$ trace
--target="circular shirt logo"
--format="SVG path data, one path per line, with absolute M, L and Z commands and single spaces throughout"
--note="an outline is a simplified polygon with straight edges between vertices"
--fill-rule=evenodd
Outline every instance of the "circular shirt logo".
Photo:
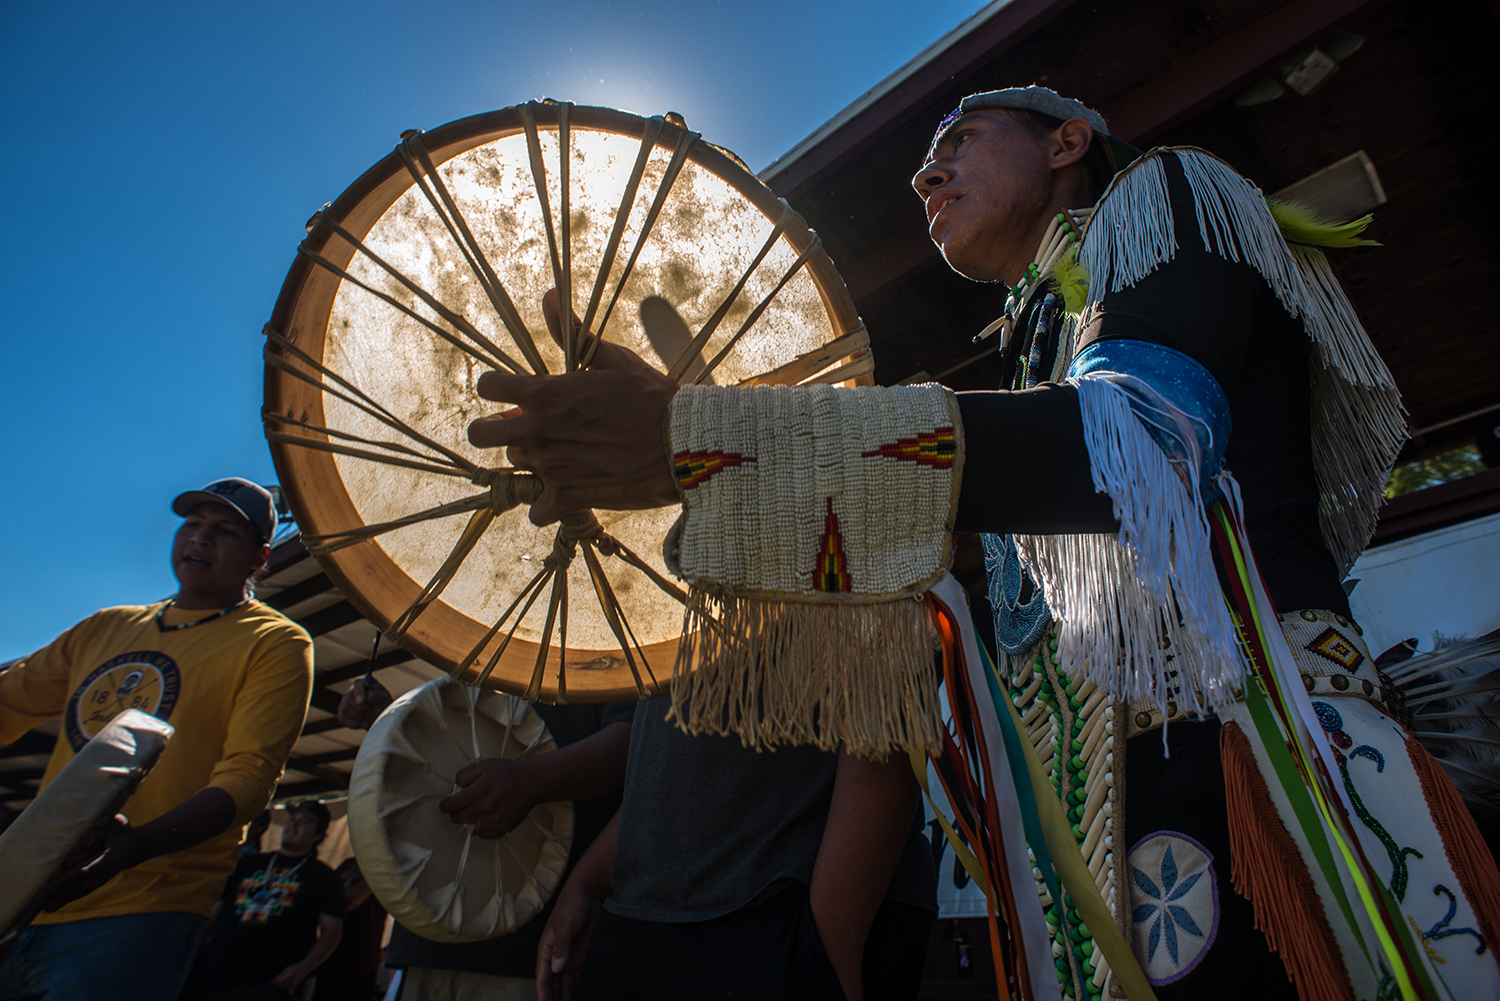
M 70 698 L 65 718 L 67 737 L 74 750 L 79 750 L 117 715 L 128 709 L 138 709 L 165 721 L 169 718 L 179 695 L 180 677 L 177 665 L 169 656 L 155 651 L 137 651 L 120 655 L 108 661 L 89 674 Z

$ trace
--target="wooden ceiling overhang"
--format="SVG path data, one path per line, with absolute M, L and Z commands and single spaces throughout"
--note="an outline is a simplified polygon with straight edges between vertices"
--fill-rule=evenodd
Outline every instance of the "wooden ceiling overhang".
M 1402 390 L 1416 434 L 1403 459 L 1444 451 L 1472 440 L 1472 415 L 1500 405 L 1500 340 L 1489 299 L 1500 284 L 1500 254 L 1488 236 L 1496 213 L 1489 196 L 1496 146 L 1492 114 L 1500 104 L 1500 76 L 1482 70 L 1500 43 L 1500 21 L 1485 0 L 1453 0 L 1440 11 L 1416 0 L 1004 0 L 991 4 L 760 174 L 818 230 L 855 298 L 875 344 L 877 382 L 891 385 L 920 371 L 940 372 L 975 352 L 970 338 L 998 315 L 1004 288 L 972 283 L 948 270 L 927 237 L 924 213 L 909 185 L 937 122 L 967 93 L 1038 82 L 1100 109 L 1116 134 L 1139 146 L 1198 145 L 1217 153 L 1270 193 L 1362 149 L 1371 158 L 1388 196 L 1368 234 L 1384 246 L 1329 253 L 1335 268 Z M 1340 31 L 1356 31 L 1365 41 L 1320 88 L 1304 98 L 1291 91 L 1268 103 L 1241 108 L 1233 95 Z M 990 388 L 997 374 L 993 362 L 982 362 L 947 379 L 956 388 Z

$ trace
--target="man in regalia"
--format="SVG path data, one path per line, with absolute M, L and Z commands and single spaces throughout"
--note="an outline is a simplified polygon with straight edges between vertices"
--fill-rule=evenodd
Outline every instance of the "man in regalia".
M 754 744 L 838 743 L 872 756 L 896 745 L 939 752 L 942 725 L 933 699 L 927 609 L 963 603 L 943 584 L 953 532 L 985 533 L 1000 664 L 948 698 L 975 727 L 1020 734 L 1053 790 L 1005 770 L 995 735 L 991 795 L 1047 829 L 1017 827 L 985 865 L 1005 882 L 1016 990 L 1024 997 L 1098 997 L 1121 986 L 1130 996 L 1360 998 L 1499 995 L 1500 877 L 1444 773 L 1393 717 L 1339 581 L 1372 534 L 1384 478 L 1406 433 L 1395 386 L 1319 249 L 1357 244 L 1361 223 L 1337 225 L 1274 203 L 1211 153 L 1189 148 L 1130 151 L 1089 108 L 1036 85 L 972 95 L 942 123 L 913 185 L 926 207 L 931 237 L 957 272 L 1010 289 L 993 334 L 1006 374 L 997 391 L 953 394 L 943 387 L 679 387 L 625 351 L 602 346 L 590 371 L 547 377 L 487 373 L 480 393 L 520 408 L 470 425 L 470 439 L 539 474 L 547 489 L 531 514 L 541 524 L 571 510 L 683 504 L 683 517 L 665 545 L 669 564 L 691 587 L 690 609 L 701 625 L 683 646 L 699 667 L 675 686 L 677 719 L 692 732 L 732 733 Z

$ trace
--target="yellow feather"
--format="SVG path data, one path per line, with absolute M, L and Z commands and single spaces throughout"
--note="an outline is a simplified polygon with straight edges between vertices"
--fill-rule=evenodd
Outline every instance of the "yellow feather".
M 1286 242 L 1333 248 L 1346 248 L 1360 246 L 1380 246 L 1377 241 L 1361 239 L 1360 235 L 1373 219 L 1369 213 L 1351 221 L 1340 223 L 1325 216 L 1301 202 L 1284 201 L 1267 198 L 1266 203 Z
M 1072 315 L 1082 311 L 1087 298 L 1090 277 L 1087 269 L 1077 262 L 1077 247 L 1069 248 L 1058 260 L 1054 266 L 1053 278 L 1059 287 L 1064 300 L 1065 310 Z

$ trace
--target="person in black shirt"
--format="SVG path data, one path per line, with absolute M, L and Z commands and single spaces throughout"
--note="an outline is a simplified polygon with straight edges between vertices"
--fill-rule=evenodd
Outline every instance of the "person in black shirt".
M 310 802 L 293 806 L 278 851 L 244 856 L 226 885 L 201 962 L 198 992 L 189 995 L 200 1001 L 258 1001 L 289 997 L 331 955 L 341 938 L 345 900 L 340 878 L 314 855 L 331 822 L 328 809 L 320 803 Z

